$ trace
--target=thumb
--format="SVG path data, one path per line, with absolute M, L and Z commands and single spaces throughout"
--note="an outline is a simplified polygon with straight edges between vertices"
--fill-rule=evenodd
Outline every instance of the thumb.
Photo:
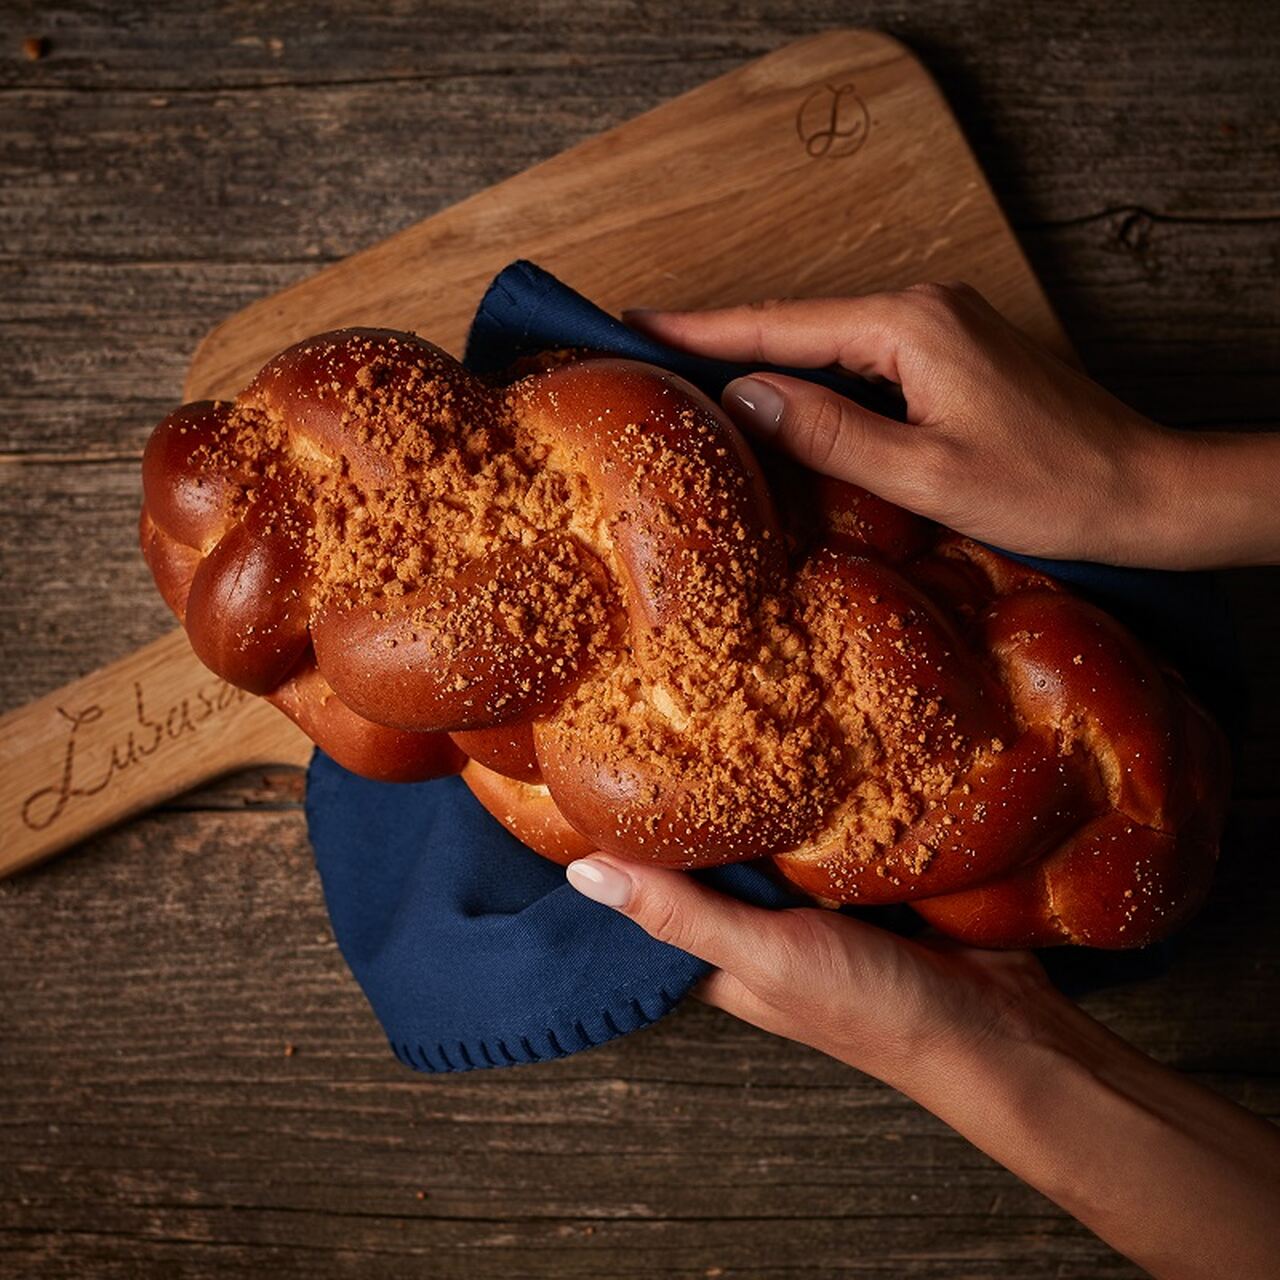
M 883 494 L 883 483 L 892 472 L 913 430 L 864 408 L 830 390 L 801 379 L 773 374 L 755 374 L 729 382 L 722 394 L 722 403 L 738 425 L 752 436 L 784 452 L 811 469 Z
M 788 913 L 771 911 L 744 903 L 708 888 L 682 872 L 651 865 L 617 861 L 606 855 L 596 854 L 569 864 L 566 874 L 570 885 L 585 896 L 625 915 L 658 940 L 685 951 L 721 969 L 731 971 L 750 984 L 774 985 L 790 959 L 784 937 Z

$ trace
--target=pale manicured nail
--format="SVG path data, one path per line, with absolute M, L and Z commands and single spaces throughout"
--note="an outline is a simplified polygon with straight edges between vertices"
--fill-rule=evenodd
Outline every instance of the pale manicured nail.
M 722 401 L 735 419 L 763 437 L 774 435 L 780 428 L 786 402 L 781 392 L 771 384 L 753 377 L 743 377 L 730 382 L 724 389 Z
M 566 873 L 567 879 L 571 886 L 588 898 L 612 908 L 621 908 L 630 900 L 633 886 L 630 876 L 610 864 L 588 859 L 575 861 L 568 866 Z

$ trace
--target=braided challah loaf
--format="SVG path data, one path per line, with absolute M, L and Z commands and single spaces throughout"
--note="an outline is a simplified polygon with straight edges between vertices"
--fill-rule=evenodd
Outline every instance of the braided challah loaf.
M 270 699 L 340 763 L 374 779 L 411 780 L 458 772 L 493 816 L 540 853 L 563 862 L 596 848 L 685 868 L 770 856 L 786 878 L 824 902 L 908 903 L 943 932 L 981 945 L 1139 946 L 1173 929 L 1204 896 L 1215 857 L 1226 782 L 1221 735 L 1180 686 L 1117 622 L 1035 572 L 842 483 L 784 470 L 771 496 L 754 456 L 718 409 L 686 383 L 655 368 L 615 359 L 550 359 L 505 388 L 488 387 L 428 342 L 385 330 L 343 330 L 304 341 L 271 361 L 236 401 L 184 405 L 156 428 L 145 454 L 141 543 L 158 585 L 204 662 L 223 679 Z

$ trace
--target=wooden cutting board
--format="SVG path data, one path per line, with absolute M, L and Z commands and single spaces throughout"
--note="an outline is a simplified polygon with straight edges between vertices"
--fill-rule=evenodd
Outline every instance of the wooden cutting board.
M 516 257 L 530 258 L 612 312 L 627 306 L 705 307 L 775 296 L 807 296 L 862 292 L 927 280 L 966 279 L 1032 335 L 1063 352 L 1067 342 L 953 117 L 927 72 L 897 40 L 870 31 L 836 31 L 790 44 L 479 194 L 239 313 L 216 328 L 197 349 L 185 387 L 188 399 L 233 395 L 281 347 L 327 328 L 358 324 L 411 329 L 460 355 L 470 318 L 491 277 Z
M 1005 314 L 1048 345 L 1069 355 L 1067 341 L 944 101 L 922 66 L 896 41 L 874 32 L 838 30 L 789 45 L 497 185 L 229 318 L 196 351 L 185 387 L 187 399 L 233 396 L 277 350 L 314 332 L 352 324 L 411 329 L 460 354 L 470 317 L 491 278 L 513 258 L 530 258 L 613 312 L 627 306 L 702 307 L 764 298 L 861 292 L 928 280 L 966 279 L 983 291 Z M 0 720 L 0 875 L 37 861 L 91 833 L 214 776 L 246 765 L 305 762 L 310 744 L 275 709 L 216 680 L 197 662 L 180 631 Z

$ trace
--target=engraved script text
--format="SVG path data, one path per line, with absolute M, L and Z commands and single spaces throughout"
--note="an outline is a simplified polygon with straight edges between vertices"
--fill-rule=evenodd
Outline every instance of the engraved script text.
M 106 714 L 102 706 L 95 704 L 79 710 L 56 709 L 67 725 L 59 780 L 33 792 L 24 800 L 20 815 L 27 828 L 38 831 L 48 828 L 61 817 L 74 799 L 96 795 L 107 789 L 119 776 L 161 750 L 166 743 L 197 732 L 204 723 L 246 698 L 245 691 L 219 681 L 198 687 L 192 696 L 183 698 L 154 717 L 146 708 L 143 686 L 134 681 L 134 722 L 122 738 L 111 745 L 109 758 L 101 774 L 86 779 L 83 775 L 84 739 Z
M 871 121 L 867 107 L 852 83 L 838 85 L 827 83 L 816 88 L 803 100 L 796 117 L 797 133 L 808 155 L 814 159 L 843 157 L 853 154 L 863 145 L 869 133 Z

